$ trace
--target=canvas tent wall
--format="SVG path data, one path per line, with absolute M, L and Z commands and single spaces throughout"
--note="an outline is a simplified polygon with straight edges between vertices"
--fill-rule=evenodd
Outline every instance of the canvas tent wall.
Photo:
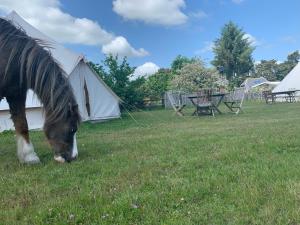
M 30 89 L 27 94 L 26 107 L 26 113 L 29 129 L 38 129 L 42 128 L 44 121 L 42 106 L 38 99 Z M 13 123 L 11 119 L 10 120 L 9 106 L 6 100 L 4 99 L 3 99 L 0 104 L 0 132 L 7 130 L 13 129 Z
M 106 85 L 94 72 L 84 61 L 80 61 L 76 67 L 69 77 L 70 82 L 74 88 L 77 88 L 83 91 L 74 91 L 75 96 L 78 102 L 81 102 L 80 113 L 84 120 L 102 120 L 116 118 L 120 118 L 119 99 Z
M 6 18 L 14 23 L 18 27 L 22 28 L 29 36 L 46 41 L 51 47 L 50 51 L 53 57 L 60 65 L 65 72 L 66 77 L 68 78 L 73 89 L 79 108 L 80 113 L 83 121 L 96 120 L 103 120 L 115 118 L 120 118 L 120 112 L 119 105 L 120 99 L 115 94 L 100 78 L 89 66 L 86 62 L 84 56 L 73 52 L 67 49 L 38 30 L 25 21 L 23 18 L 13 11 Z M 6 120 L 9 118 L 9 112 L 5 102 L 1 101 L 0 104 L 0 110 L 2 115 L 6 114 L 6 116 L 0 117 L 0 126 L 5 123 L 12 124 Z M 27 107 L 27 118 L 36 118 L 31 112 L 33 108 L 31 107 Z M 31 126 L 29 125 L 30 128 L 42 128 L 42 121 L 39 121 L 39 125 Z M 29 102 L 32 101 L 33 95 L 28 95 L 27 97 Z M 34 107 L 36 111 L 40 110 L 42 116 L 42 107 Z M 6 125 L 5 128 L 12 129 L 13 127 Z M 0 131 L 4 129 L 0 127 Z M 36 120 L 34 123 L 38 123 Z
M 286 76 L 273 90 L 273 92 L 282 92 L 287 91 L 300 90 L 300 61 Z

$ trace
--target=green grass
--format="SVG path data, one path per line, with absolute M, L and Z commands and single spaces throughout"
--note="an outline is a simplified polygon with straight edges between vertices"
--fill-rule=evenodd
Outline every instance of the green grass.
M 80 155 L 76 162 L 60 165 L 53 161 L 53 156 L 43 134 L 39 132 L 31 132 L 31 137 L 42 163 L 34 166 L 20 165 L 17 160 L 15 146 L 14 134 L 10 132 L 0 134 L 0 224 L 154 224 L 300 224 L 300 104 L 281 104 L 271 105 L 247 103 L 244 108 L 245 112 L 237 116 L 230 114 L 213 117 L 175 117 L 173 111 L 161 110 L 133 113 L 137 123 L 125 115 L 123 119 L 97 124 L 83 124 L 78 134 L 78 140 Z

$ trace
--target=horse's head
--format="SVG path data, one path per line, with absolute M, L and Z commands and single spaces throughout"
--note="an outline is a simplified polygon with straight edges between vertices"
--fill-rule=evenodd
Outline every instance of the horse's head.
M 57 121 L 51 123 L 47 122 L 47 114 L 46 117 L 46 122 L 44 128 L 45 133 L 48 140 L 54 151 L 55 156 L 54 157 L 55 160 L 62 163 L 66 161 L 69 162 L 77 158 L 78 153 L 76 139 L 76 134 L 80 120 L 80 116 L 78 110 L 78 105 L 72 106 L 70 104 L 68 111 L 68 116 Z

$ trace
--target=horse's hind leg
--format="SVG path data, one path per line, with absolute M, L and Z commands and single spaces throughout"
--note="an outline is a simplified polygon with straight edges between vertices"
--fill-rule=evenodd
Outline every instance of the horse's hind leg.
M 11 117 L 14 123 L 15 128 L 16 132 L 17 146 L 17 154 L 20 162 L 22 163 L 26 163 L 30 164 L 39 163 L 40 161 L 37 155 L 34 150 L 32 143 L 30 141 L 29 137 L 28 126 L 25 111 L 25 103 L 26 99 L 21 97 L 7 97 L 7 100 L 9 104 L 10 108 Z

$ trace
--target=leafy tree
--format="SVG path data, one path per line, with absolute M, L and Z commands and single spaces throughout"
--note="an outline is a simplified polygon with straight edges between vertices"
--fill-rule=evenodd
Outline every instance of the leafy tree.
M 92 63 L 94 62 L 89 62 L 89 64 L 93 69 L 107 85 L 112 88 L 113 84 L 111 77 L 110 75 L 109 77 L 109 74 L 105 72 L 104 67 L 103 65 Z
M 226 80 L 222 78 L 222 77 L 218 72 L 217 70 L 213 69 L 209 69 L 205 68 L 204 64 L 202 61 L 198 60 L 198 61 L 193 63 L 187 64 L 179 71 L 179 74 L 174 77 L 171 83 L 173 89 L 189 92 L 193 92 L 197 91 L 201 88 L 210 88 L 225 87 L 226 85 Z
M 215 55 L 214 59 L 211 63 L 221 72 L 225 74 L 227 79 L 231 82 L 232 85 L 240 85 L 236 83 L 238 83 L 241 78 L 247 76 L 254 66 L 252 56 L 252 52 L 254 51 L 254 47 L 251 46 L 251 42 L 246 37 L 246 33 L 233 22 L 230 22 L 224 26 L 221 32 L 221 37 L 215 41 L 215 45 L 213 49 Z
M 283 80 L 286 75 L 293 69 L 293 65 L 292 67 L 291 64 L 286 62 L 284 62 L 278 65 L 277 81 L 278 80 L 280 81 Z
M 125 56 L 123 59 L 119 64 L 119 61 L 118 56 L 114 56 L 110 55 L 105 58 L 104 63 L 105 66 L 108 70 L 107 79 L 111 82 L 109 82 L 113 91 L 123 100 L 125 101 L 126 99 L 126 95 L 128 95 L 127 90 L 127 88 L 130 82 L 130 77 L 133 73 L 135 69 L 135 68 L 131 67 L 127 61 L 127 59 Z
M 265 77 L 267 80 L 272 81 L 276 81 L 278 76 L 278 71 L 279 65 L 278 65 L 276 60 L 272 59 L 274 60 L 263 60 L 258 64 L 255 67 L 255 76 L 258 77 Z
M 130 82 L 130 78 L 134 72 L 135 68 L 131 67 L 127 61 L 127 58 L 125 57 L 121 60 L 116 56 L 108 55 L 103 62 L 103 65 L 97 64 L 90 62 L 91 66 L 109 87 L 123 100 L 123 104 L 127 108 L 141 107 L 143 103 L 144 94 L 142 88 L 141 88 L 145 81 L 144 77 Z
M 278 65 L 278 71 L 277 78 L 278 80 L 282 80 L 297 64 L 300 60 L 300 55 L 299 51 L 292 52 L 294 53 L 289 54 L 286 61 Z
M 275 60 L 263 60 L 258 64 L 255 67 L 255 72 L 253 76 L 258 77 L 262 76 L 271 81 L 280 80 L 281 80 L 296 66 L 300 59 L 300 55 L 298 51 L 296 51 L 288 55 L 287 59 L 283 63 L 279 63 Z
M 158 72 L 153 75 L 149 76 L 147 80 L 145 82 L 143 86 L 146 96 L 150 98 L 151 99 L 160 99 L 163 94 L 167 91 L 169 87 L 170 81 L 172 79 L 173 75 L 170 69 L 160 69 Z
M 287 63 L 288 62 L 294 65 L 294 66 L 298 63 L 300 59 L 300 55 L 299 51 L 296 51 L 288 55 L 287 59 Z
M 145 78 L 144 77 L 140 77 L 135 80 L 131 81 L 127 87 L 127 89 L 125 94 L 125 98 L 127 105 L 125 106 L 129 109 L 133 109 L 140 108 L 144 107 L 144 100 L 146 96 L 146 95 L 144 91 L 143 86 L 145 82 Z
M 198 60 L 194 58 L 190 58 L 180 55 L 178 55 L 173 61 L 171 64 L 171 68 L 173 72 L 174 72 L 178 71 L 184 67 L 184 65 L 195 62 L 196 61 Z

